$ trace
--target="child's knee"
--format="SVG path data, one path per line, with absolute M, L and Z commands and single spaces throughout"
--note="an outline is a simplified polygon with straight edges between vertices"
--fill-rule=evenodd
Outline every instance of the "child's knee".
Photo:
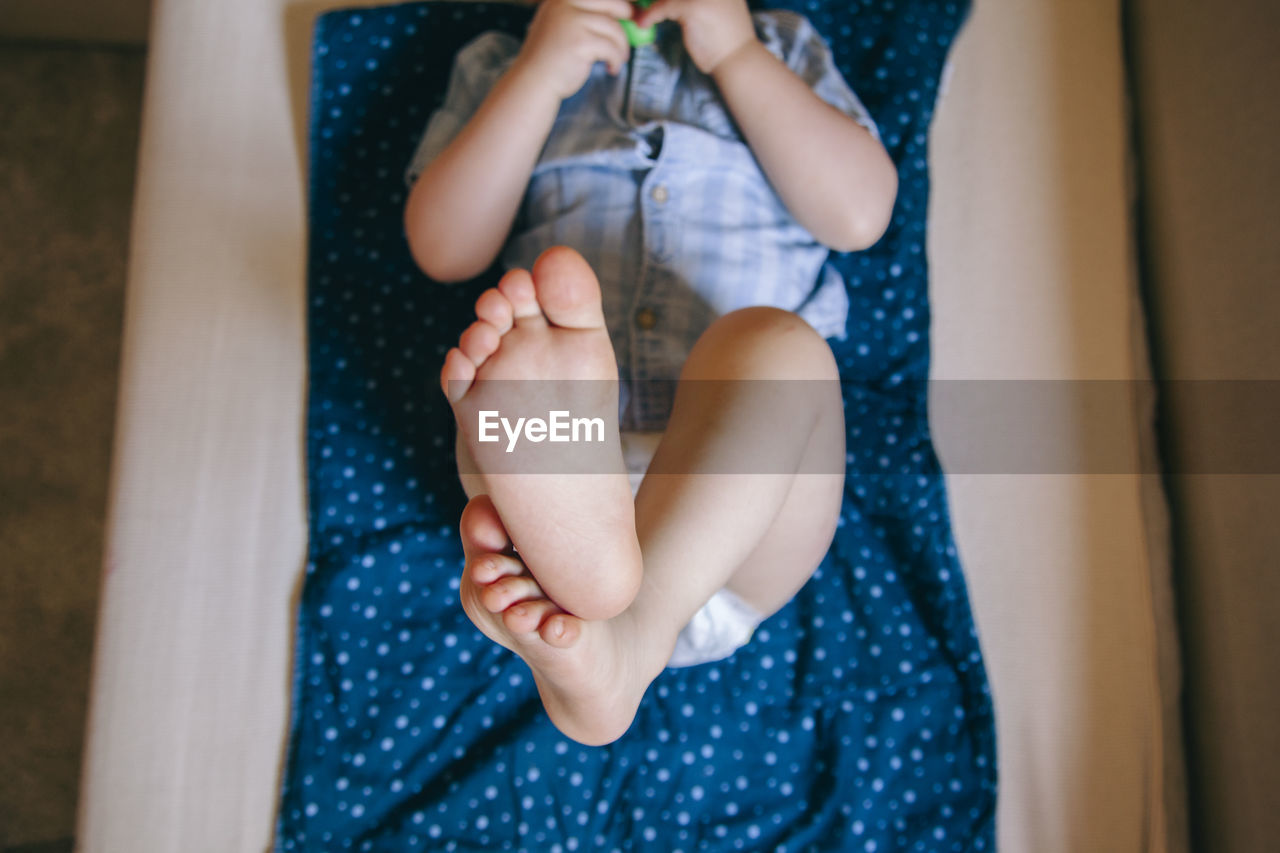
M 838 379 L 838 370 L 829 345 L 805 320 L 793 312 L 765 306 L 756 306 L 735 310 L 718 318 L 701 336 L 691 353 L 684 378 Z

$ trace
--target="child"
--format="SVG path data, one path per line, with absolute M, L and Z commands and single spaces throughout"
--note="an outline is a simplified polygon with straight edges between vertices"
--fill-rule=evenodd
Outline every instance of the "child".
M 662 0 L 635 15 L 626 0 L 544 0 L 536 11 L 523 44 L 503 34 L 485 34 L 459 53 L 444 105 L 432 118 L 411 169 L 405 225 L 413 256 L 427 274 L 441 282 L 474 278 L 501 254 L 509 272 L 476 302 L 476 320 L 447 355 L 440 379 L 458 420 L 458 466 L 470 500 L 459 523 L 467 562 L 459 590 L 465 611 L 482 632 L 526 660 L 551 719 L 563 733 L 586 745 L 608 743 L 625 733 L 650 682 L 666 667 L 726 658 L 805 583 L 823 557 L 834 534 L 843 491 L 844 424 L 836 364 L 823 338 L 843 331 L 848 305 L 840 276 L 824 263 L 829 253 L 870 247 L 886 229 L 896 192 L 896 173 L 866 112 L 835 69 L 825 46 L 805 19 L 787 12 L 749 13 L 744 0 Z M 510 462 L 520 427 L 494 442 L 491 427 L 509 412 L 569 412 L 603 424 L 598 445 L 575 444 L 570 458 L 527 428 L 525 454 L 561 452 L 547 474 Z M 641 28 L 659 23 L 655 44 L 630 50 L 620 21 L 629 17 Z M 645 434 L 657 437 L 652 459 L 627 459 Z M 626 472 L 638 473 L 648 470 L 633 495 Z M 588 473 L 567 473 L 584 458 Z

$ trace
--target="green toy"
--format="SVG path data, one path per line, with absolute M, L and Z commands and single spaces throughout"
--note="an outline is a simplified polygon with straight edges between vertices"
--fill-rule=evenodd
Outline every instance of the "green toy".
M 651 26 L 643 28 L 638 28 L 632 20 L 622 20 L 621 23 L 632 47 L 638 47 L 651 44 L 655 41 L 655 27 Z M 648 8 L 655 0 L 631 0 L 635 5 L 642 9 Z

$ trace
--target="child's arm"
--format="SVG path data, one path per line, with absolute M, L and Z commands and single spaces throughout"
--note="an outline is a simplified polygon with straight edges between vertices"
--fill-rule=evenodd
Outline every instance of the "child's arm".
M 420 269 L 437 281 L 450 282 L 468 279 L 486 270 L 496 257 L 509 232 L 538 155 L 554 121 L 560 102 L 543 87 L 514 67 L 498 81 L 475 114 L 452 141 L 423 171 L 411 190 L 406 203 L 404 223 L 410 250 Z
M 563 99 L 580 89 L 596 61 L 605 61 L 614 74 L 626 64 L 629 48 L 619 20 L 631 16 L 627 0 L 545 0 L 535 14 L 520 53 L 458 135 L 426 167 L 413 186 L 406 204 L 404 222 L 409 245 L 415 261 L 429 276 L 440 281 L 461 281 L 479 274 L 492 265 L 508 235 L 541 150 L 549 134 Z
M 867 249 L 879 239 L 889 224 L 897 190 L 897 171 L 881 144 L 864 127 L 817 96 L 809 86 L 765 48 L 757 37 L 744 0 L 661 0 L 636 18 L 641 27 L 667 18 L 680 21 L 686 47 L 695 64 L 714 81 L 765 175 L 793 216 L 820 242 L 840 252 Z
M 821 99 L 755 38 L 718 65 L 712 76 L 758 162 L 789 211 L 820 242 L 838 251 L 862 251 L 877 242 L 889 225 L 897 190 L 897 171 L 883 146 L 868 130 Z

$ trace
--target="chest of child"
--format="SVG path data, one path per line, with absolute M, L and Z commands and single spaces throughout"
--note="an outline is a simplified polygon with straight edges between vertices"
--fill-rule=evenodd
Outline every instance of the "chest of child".
M 533 172 L 521 212 L 502 258 L 507 267 L 527 267 L 550 245 L 568 245 L 581 252 L 601 279 L 605 313 L 623 377 L 640 382 L 675 379 L 694 342 L 716 317 L 742 307 L 765 305 L 796 311 L 827 337 L 842 332 L 848 307 L 842 282 L 825 264 L 829 252 L 795 221 L 769 184 L 709 80 L 691 69 L 674 68 L 652 48 L 636 50 L 630 75 L 609 76 L 600 66 L 579 93 L 566 101 Z M 640 425 L 663 416 L 636 411 Z

